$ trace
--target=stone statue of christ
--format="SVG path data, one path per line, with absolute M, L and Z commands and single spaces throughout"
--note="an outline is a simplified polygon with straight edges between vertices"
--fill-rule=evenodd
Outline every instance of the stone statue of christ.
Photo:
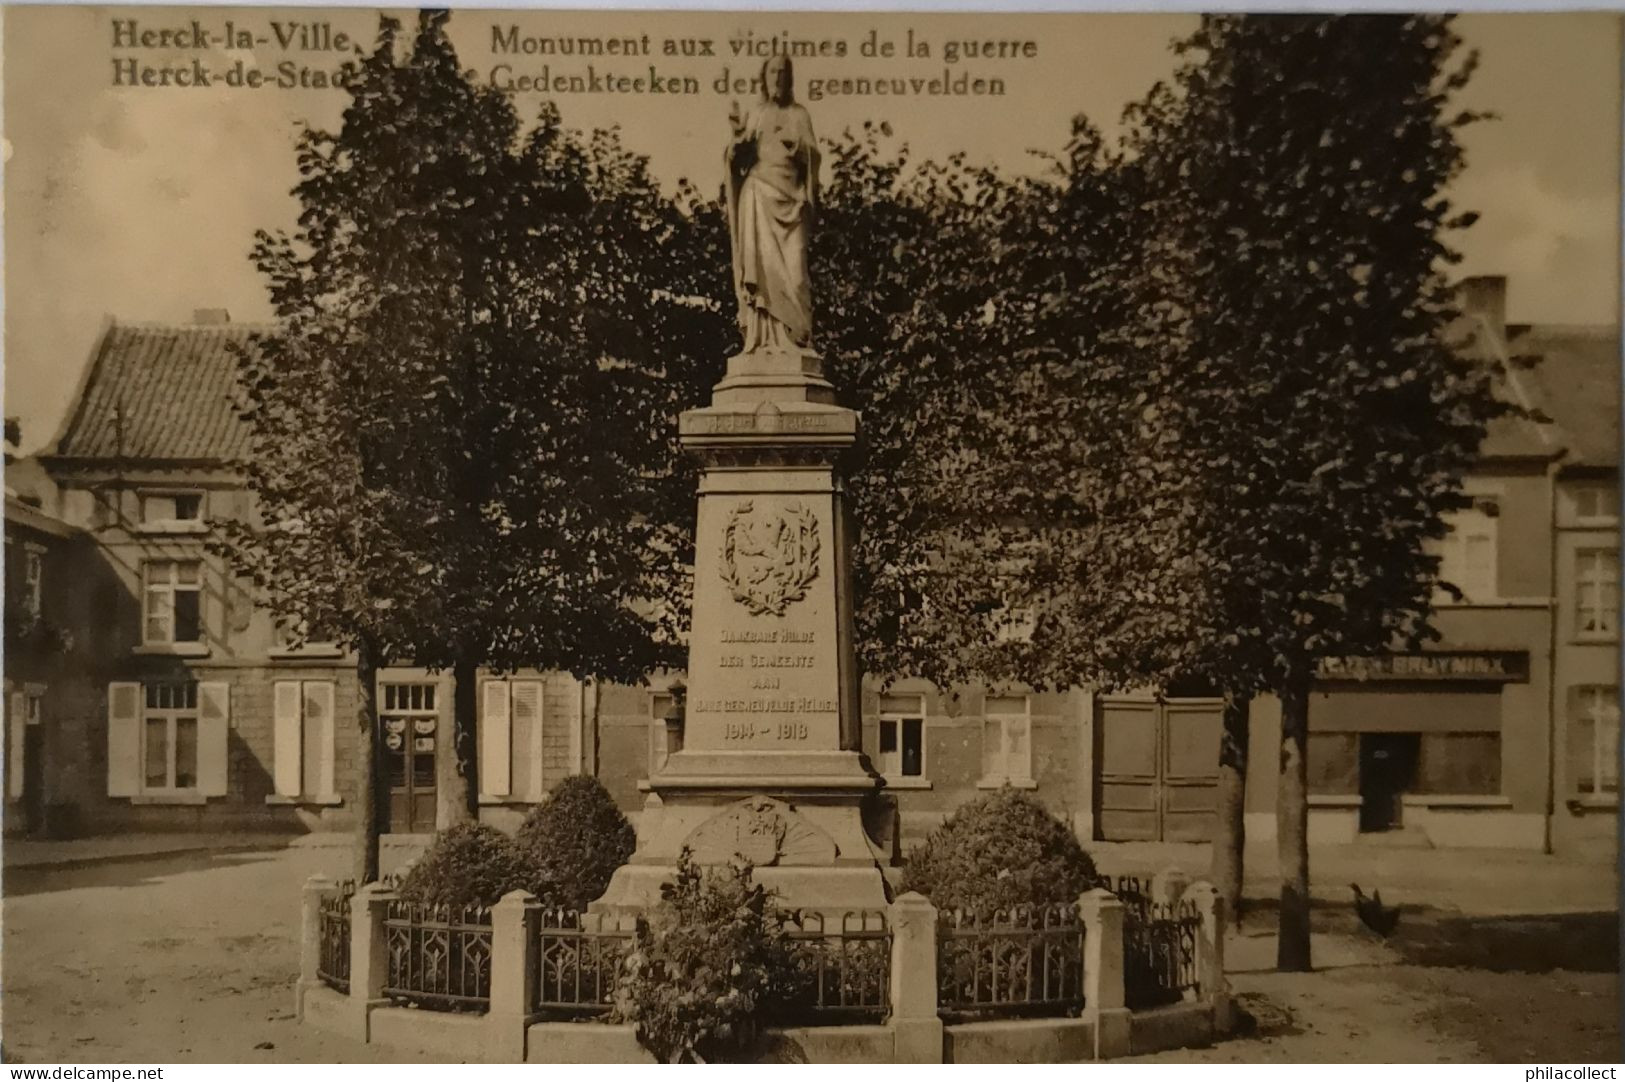
M 789 58 L 776 54 L 762 64 L 762 99 L 743 117 L 736 103 L 729 118 L 734 135 L 727 151 L 727 205 L 732 252 L 732 266 L 745 352 L 776 348 L 810 348 L 812 319 L 807 260 L 809 233 L 818 191 L 819 154 L 808 111 L 794 100 L 792 67 Z

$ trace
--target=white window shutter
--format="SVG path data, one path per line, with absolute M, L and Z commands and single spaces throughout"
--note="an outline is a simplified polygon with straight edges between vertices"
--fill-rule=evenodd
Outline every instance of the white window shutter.
M 276 681 L 274 687 L 273 712 L 274 745 L 273 750 L 273 768 L 275 791 L 278 795 L 291 797 L 300 795 L 302 788 L 302 764 L 303 752 L 300 684 L 296 681 Z
M 588 686 L 580 682 L 571 680 L 574 692 L 569 698 L 572 716 L 568 719 L 569 733 L 567 776 L 581 773 L 582 746 L 582 735 L 585 699 L 588 692 Z
M 335 686 L 333 681 L 306 681 L 303 686 L 305 720 L 314 722 L 314 729 L 317 734 L 318 769 L 314 795 L 325 798 L 336 797 L 335 778 L 335 758 L 336 720 L 334 714 L 334 698 Z
M 133 682 L 113 682 L 108 685 L 108 756 L 107 795 L 115 797 L 128 797 L 138 795 L 141 782 L 140 723 L 141 684 Z
M 225 682 L 200 682 L 198 686 L 199 719 L 198 724 L 198 766 L 199 792 L 204 796 L 225 796 L 228 788 L 228 732 L 230 713 L 230 684 Z
M 995 780 L 1004 777 L 1004 738 L 1002 718 L 985 716 L 982 729 L 982 780 Z
M 540 803 L 545 795 L 544 780 L 543 707 L 544 699 L 542 682 L 534 680 L 514 680 L 510 682 L 511 700 L 511 737 L 515 761 L 510 764 L 515 794 L 533 803 Z
M 23 794 L 24 766 L 24 748 L 27 707 L 27 696 L 21 692 L 13 692 L 9 698 L 8 734 L 9 748 L 6 766 L 7 776 L 7 793 L 10 799 L 20 799 Z
M 479 716 L 478 744 L 480 753 L 480 787 L 482 794 L 492 797 L 505 797 L 511 792 L 511 755 L 510 688 L 507 680 L 494 679 L 481 682 L 481 708 Z
M 1031 738 L 1031 715 L 1012 717 L 1006 720 L 1005 728 L 1006 768 L 1008 775 L 1019 780 L 1032 781 Z

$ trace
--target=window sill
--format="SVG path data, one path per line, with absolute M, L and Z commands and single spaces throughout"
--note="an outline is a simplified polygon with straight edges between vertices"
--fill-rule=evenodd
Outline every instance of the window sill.
M 342 806 L 343 798 L 337 794 L 292 796 L 273 794 L 265 797 L 265 804 L 275 806 Z
M 1515 597 L 1455 600 L 1446 596 L 1434 598 L 1433 604 L 1436 609 L 1448 610 L 1499 609 L 1544 609 L 1551 608 L 1553 604 L 1552 599 L 1544 597 Z
M 934 787 L 931 780 L 922 776 L 884 776 L 885 788 L 895 790 L 930 790 Z
M 1308 796 L 1309 808 L 1360 808 L 1363 803 L 1363 798 L 1357 794 L 1312 794 Z
M 318 643 L 296 648 L 278 647 L 268 651 L 268 658 L 273 661 L 298 661 L 308 659 L 338 659 L 346 656 L 343 648 L 335 644 Z
M 137 656 L 157 656 L 203 658 L 211 656 L 211 649 L 206 643 L 165 643 L 161 644 L 144 644 L 132 648 L 132 653 Z
M 480 794 L 477 799 L 480 806 L 528 805 L 536 802 L 512 794 L 498 795 Z
M 1592 812 L 1615 813 L 1619 807 L 1619 800 L 1617 794 L 1581 794 L 1567 798 L 1566 805 L 1570 811 L 1577 814 Z
M 207 522 L 184 520 L 172 520 L 137 524 L 131 533 L 147 536 L 160 535 L 202 535 L 210 532 Z
M 1402 798 L 1402 806 L 1408 807 L 1453 808 L 1512 808 L 1511 798 L 1501 795 L 1465 794 L 1405 794 Z
M 168 805 L 201 806 L 207 803 L 208 798 L 199 793 L 191 792 L 189 793 L 154 794 L 144 794 L 133 796 L 129 798 L 131 805 Z
M 1589 646 L 1610 646 L 1617 645 L 1619 641 L 1618 634 L 1609 633 L 1592 635 L 1578 634 L 1572 637 L 1569 641 L 1570 645 Z
M 981 790 L 996 790 L 1006 787 L 1022 790 L 1035 790 L 1039 787 L 1036 780 L 1028 778 L 982 778 L 977 781 L 977 788 Z

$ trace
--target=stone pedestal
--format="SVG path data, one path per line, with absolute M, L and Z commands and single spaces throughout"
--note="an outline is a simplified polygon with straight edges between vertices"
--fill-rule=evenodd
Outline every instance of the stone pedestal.
M 772 349 L 733 357 L 707 408 L 687 412 L 680 418 L 680 439 L 701 463 L 694 592 L 684 744 L 651 779 L 633 862 L 619 871 L 595 909 L 619 909 L 652 906 L 684 846 L 703 864 L 725 864 L 739 855 L 756 865 L 758 881 L 780 892 L 782 905 L 831 911 L 884 906 L 887 900 L 880 866 L 887 858 L 867 832 L 863 814 L 883 783 L 862 752 L 858 678 L 854 655 L 850 531 L 838 463 L 857 438 L 858 414 L 837 405 L 816 353 Z

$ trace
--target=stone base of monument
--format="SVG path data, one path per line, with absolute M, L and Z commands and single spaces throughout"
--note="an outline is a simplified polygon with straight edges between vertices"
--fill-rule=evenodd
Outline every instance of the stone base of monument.
M 660 902 L 662 884 L 672 881 L 680 854 L 686 848 L 698 865 L 714 868 L 743 860 L 752 866 L 754 880 L 775 893 L 781 907 L 821 913 L 827 921 L 838 922 L 846 912 L 884 907 L 891 899 L 882 867 L 891 859 L 873 840 L 864 813 L 883 814 L 881 807 L 867 808 L 848 776 L 829 775 L 820 787 L 814 778 L 797 778 L 801 785 L 787 784 L 787 777 L 683 778 L 677 786 L 669 786 L 674 776 L 663 774 L 655 783 L 639 821 L 637 849 L 632 862 L 618 869 L 603 896 L 589 906 L 592 912 L 623 914 L 648 910 Z

